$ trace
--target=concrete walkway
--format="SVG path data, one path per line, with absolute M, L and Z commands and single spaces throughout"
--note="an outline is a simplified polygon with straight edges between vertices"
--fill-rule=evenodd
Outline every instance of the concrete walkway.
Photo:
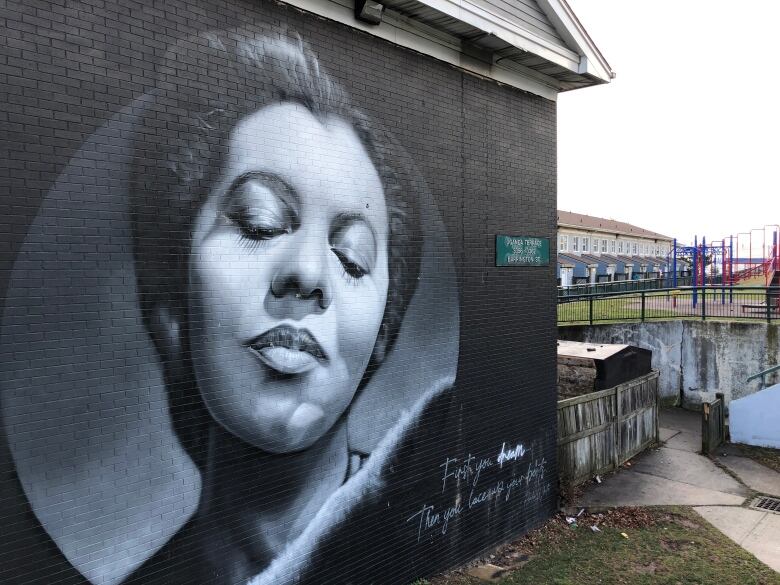
M 698 454 L 701 449 L 701 414 L 675 408 L 663 410 L 660 417 L 660 436 L 665 446 L 645 453 L 634 459 L 630 467 L 608 477 L 600 484 L 595 484 L 581 497 L 580 504 L 586 507 L 676 505 L 693 506 L 698 513 L 722 532 L 776 571 L 780 572 L 780 515 L 746 507 L 757 493 L 780 497 L 780 474 L 749 459 L 740 456 L 735 448 L 727 445 L 718 449 L 716 461 L 731 472 L 725 471 L 711 460 Z

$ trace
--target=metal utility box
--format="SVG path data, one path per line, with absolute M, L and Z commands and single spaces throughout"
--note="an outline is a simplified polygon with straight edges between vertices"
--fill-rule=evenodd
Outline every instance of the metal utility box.
M 559 340 L 557 344 L 558 388 L 560 397 L 576 396 L 590 392 L 610 388 L 651 372 L 652 351 L 625 344 L 608 344 L 588 343 Z

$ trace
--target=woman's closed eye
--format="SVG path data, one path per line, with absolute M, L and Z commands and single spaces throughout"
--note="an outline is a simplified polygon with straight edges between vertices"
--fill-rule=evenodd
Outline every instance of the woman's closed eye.
M 368 273 L 368 269 L 358 260 L 353 260 L 354 253 L 349 250 L 344 250 L 336 248 L 332 248 L 332 250 L 341 263 L 346 275 L 350 279 L 360 279 Z
M 350 281 L 354 281 L 363 277 L 373 270 L 376 257 L 376 242 L 372 229 L 361 219 L 348 219 L 341 226 L 332 233 L 331 240 L 331 250 L 338 259 L 344 269 L 345 277 Z
M 282 195 L 276 192 L 275 185 L 268 185 L 261 180 L 249 178 L 238 182 L 230 191 L 226 200 L 226 208 L 222 211 L 222 215 L 227 222 L 238 229 L 240 240 L 244 243 L 253 246 L 263 242 L 292 232 L 295 219 L 295 214 L 292 208 Z
M 282 217 L 269 213 L 265 210 L 252 210 L 242 207 L 235 210 L 231 210 L 225 213 L 226 219 L 240 230 L 240 237 L 250 241 L 262 241 L 271 239 L 284 234 L 290 233 L 291 229 L 290 223 Z

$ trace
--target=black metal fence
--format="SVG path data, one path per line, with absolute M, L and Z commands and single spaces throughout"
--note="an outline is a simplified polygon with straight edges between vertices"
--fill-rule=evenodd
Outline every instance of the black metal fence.
M 672 287 L 671 278 L 667 276 L 662 278 L 654 278 L 631 280 L 624 280 L 608 282 L 601 282 L 589 284 L 577 284 L 566 287 L 558 287 L 558 298 L 575 297 L 590 294 L 602 294 L 614 292 L 624 292 L 646 290 L 655 290 Z M 678 287 L 691 285 L 692 281 L 690 276 L 678 276 L 677 283 Z
M 710 319 L 761 320 L 767 322 L 780 322 L 780 287 L 749 287 L 708 286 L 704 287 L 685 287 L 619 292 L 600 292 L 558 297 L 558 323 L 590 323 L 613 321 L 640 321 L 683 318 L 706 320 Z

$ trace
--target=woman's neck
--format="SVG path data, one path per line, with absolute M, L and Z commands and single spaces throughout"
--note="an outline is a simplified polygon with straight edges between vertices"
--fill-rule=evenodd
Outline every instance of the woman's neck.
M 261 570 L 292 540 L 299 536 L 326 500 L 345 481 L 348 464 L 347 437 L 345 420 L 340 420 L 329 433 L 308 449 L 295 453 L 275 455 L 258 450 L 232 435 L 217 423 L 210 426 L 208 464 L 204 472 L 201 504 L 196 520 L 198 533 L 203 533 L 204 556 L 214 568 L 219 567 L 229 582 L 237 582 Z M 227 548 L 212 546 L 219 542 L 228 542 Z

